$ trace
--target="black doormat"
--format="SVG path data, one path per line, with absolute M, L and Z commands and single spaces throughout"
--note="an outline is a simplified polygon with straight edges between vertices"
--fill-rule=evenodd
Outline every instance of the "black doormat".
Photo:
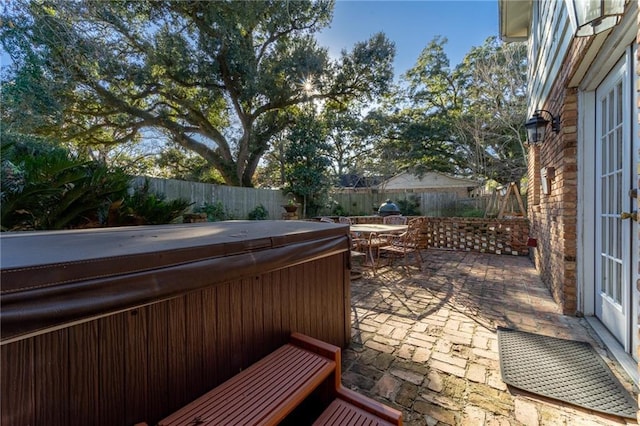
M 589 343 L 555 338 L 498 327 L 498 340 L 501 372 L 503 381 L 512 386 L 534 393 L 589 409 L 622 417 L 636 419 L 637 402 L 621 384 L 613 374 L 607 365 Z

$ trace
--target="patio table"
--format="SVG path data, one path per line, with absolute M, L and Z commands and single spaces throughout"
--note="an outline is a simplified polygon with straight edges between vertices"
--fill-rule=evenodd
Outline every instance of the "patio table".
M 350 226 L 350 231 L 355 233 L 359 233 L 367 236 L 372 233 L 383 233 L 398 234 L 402 233 L 406 231 L 408 227 L 407 225 L 398 225 L 376 224 L 354 224 Z
M 400 234 L 404 232 L 408 229 L 407 225 L 370 224 L 352 224 L 350 227 L 350 232 L 366 237 L 367 243 L 367 249 L 368 251 L 372 269 L 375 274 L 376 264 L 374 256 L 374 247 L 377 251 L 377 246 L 371 243 L 372 239 L 378 234 Z

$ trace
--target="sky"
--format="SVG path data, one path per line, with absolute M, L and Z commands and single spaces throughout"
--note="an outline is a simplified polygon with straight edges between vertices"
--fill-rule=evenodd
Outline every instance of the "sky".
M 487 37 L 498 34 L 498 0 L 336 0 L 332 24 L 317 35 L 319 44 L 329 48 L 332 57 L 338 58 L 342 49 L 351 50 L 356 42 L 365 41 L 378 32 L 384 32 L 396 46 L 395 73 L 396 79 L 414 65 L 421 51 L 434 37 L 440 35 L 448 39 L 445 50 L 453 67 L 461 62 L 464 56 L 472 47 L 482 45 Z M 6 65 L 9 59 L 0 48 L 1 58 L 1 65 Z
M 396 79 L 414 65 L 420 53 L 433 38 L 440 35 L 448 39 L 445 49 L 452 68 L 459 64 L 472 47 L 481 46 L 488 37 L 498 35 L 498 0 L 336 0 L 332 24 L 316 36 L 320 45 L 329 48 L 330 55 L 334 58 L 338 58 L 342 49 L 351 50 L 356 42 L 365 41 L 378 32 L 384 32 L 390 40 L 396 44 L 396 58 L 394 64 Z

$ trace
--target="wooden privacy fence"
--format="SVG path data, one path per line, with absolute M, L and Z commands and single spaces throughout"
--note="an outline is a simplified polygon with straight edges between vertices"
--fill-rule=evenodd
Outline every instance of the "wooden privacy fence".
M 429 216 L 437 216 L 444 215 L 448 211 L 454 210 L 459 197 L 456 193 L 446 192 L 407 192 L 403 193 L 397 192 L 352 192 L 350 193 L 330 193 L 331 205 L 327 210 L 332 210 L 333 206 L 340 205 L 344 211 L 351 215 L 366 215 L 373 214 L 386 199 L 390 199 L 395 203 L 406 201 L 411 204 L 416 203 L 420 213 Z M 325 214 L 330 214 L 332 211 L 326 211 Z
M 221 202 L 227 212 L 235 219 L 246 219 L 250 212 L 260 205 L 264 206 L 268 213 L 268 219 L 281 219 L 284 211 L 282 205 L 286 203 L 286 198 L 282 191 L 278 190 L 236 187 L 170 179 L 135 177 L 130 184 L 134 187 L 144 185 L 145 179 L 149 179 L 149 186 L 152 191 L 164 194 L 168 200 L 183 198 L 195 204 L 191 207 L 202 206 L 206 203 L 211 204 Z
M 148 179 L 151 190 L 165 195 L 168 200 L 180 198 L 186 199 L 193 203 L 193 207 L 220 202 L 233 219 L 246 219 L 249 213 L 261 204 L 268 212 L 268 219 L 281 219 L 284 212 L 282 205 L 286 203 L 286 195 L 282 190 L 235 187 L 169 179 L 135 177 L 130 184 L 134 187 L 141 186 Z M 386 199 L 390 199 L 396 203 L 403 202 L 416 205 L 420 215 L 435 217 L 444 216 L 456 216 L 461 211 L 473 209 L 485 211 L 489 197 L 462 198 L 455 192 L 380 192 L 368 191 L 366 192 L 332 192 L 329 196 L 329 201 L 324 209 L 318 213 L 322 215 L 332 215 L 338 204 L 346 216 L 373 215 Z

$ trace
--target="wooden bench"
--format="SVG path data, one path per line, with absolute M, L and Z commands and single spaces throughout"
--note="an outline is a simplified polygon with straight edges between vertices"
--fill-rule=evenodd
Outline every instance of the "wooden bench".
M 158 426 L 231 425 L 275 425 L 283 420 L 308 397 L 323 384 L 328 386 L 331 402 L 321 415 L 315 420 L 314 425 L 402 425 L 400 412 L 342 386 L 340 376 L 341 351 L 338 347 L 298 333 L 293 333 L 290 342 L 210 391 L 159 422 Z

